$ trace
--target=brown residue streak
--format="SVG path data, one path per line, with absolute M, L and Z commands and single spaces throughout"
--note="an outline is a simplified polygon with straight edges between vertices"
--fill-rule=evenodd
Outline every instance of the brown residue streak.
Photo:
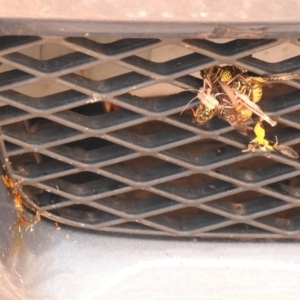
M 40 212 L 36 210 L 36 216 L 32 219 L 26 219 L 24 216 L 24 208 L 22 195 L 20 194 L 19 189 L 13 181 L 9 176 L 9 175 L 6 174 L 1 176 L 4 183 L 7 188 L 9 189 L 14 201 L 14 205 L 16 209 L 17 213 L 18 220 L 17 221 L 17 226 L 23 227 L 24 226 L 31 227 L 40 221 Z M 17 183 L 19 184 L 23 181 L 21 180 Z
M 17 226 L 26 226 L 30 223 L 29 222 L 26 218 L 22 217 L 19 217 L 18 219 Z
M 2 178 L 4 182 L 5 186 L 11 189 L 15 188 L 14 187 L 14 184 L 10 177 L 7 175 L 2 175 Z
M 19 213 L 23 213 L 24 209 L 23 206 L 23 200 L 21 195 L 16 187 L 14 187 L 11 192 L 14 200 L 14 203 L 15 207 Z

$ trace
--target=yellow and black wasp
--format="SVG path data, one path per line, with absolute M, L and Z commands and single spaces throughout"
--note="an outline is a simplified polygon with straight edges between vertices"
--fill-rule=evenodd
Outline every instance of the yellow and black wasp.
M 211 119 L 214 115 L 217 115 L 236 128 L 241 134 L 247 135 L 247 131 L 252 130 L 252 128 L 243 124 L 243 123 L 251 118 L 253 111 L 260 116 L 274 125 L 274 122 L 254 103 L 244 95 L 237 96 L 234 89 L 230 86 L 226 84 L 238 75 L 245 72 L 241 69 L 234 66 L 227 66 L 223 67 L 212 67 L 201 71 L 200 74 L 204 81 L 209 83 L 210 88 L 205 90 L 205 85 L 198 91 L 202 91 L 202 97 L 198 97 L 200 102 L 196 110 L 193 111 L 194 117 L 193 121 L 201 125 L 207 120 Z M 211 107 L 207 101 L 202 101 L 201 99 L 209 99 L 208 97 L 213 89 L 215 92 L 214 97 L 218 100 L 218 105 Z M 223 95 L 225 96 L 218 96 Z
M 192 109 L 193 117 L 192 122 L 200 125 L 204 124 L 216 115 L 222 110 L 223 106 L 216 97 L 222 93 L 217 92 L 217 87 L 216 83 L 221 77 L 224 78 L 227 74 L 231 77 L 227 79 L 229 80 L 233 77 L 232 76 L 233 67 L 228 72 L 226 68 L 212 67 L 200 71 L 200 75 L 203 80 L 203 85 L 198 91 L 197 96 L 190 101 L 184 108 L 181 113 L 185 110 L 185 109 L 194 99 L 198 98 L 199 102 L 196 109 Z M 224 115 L 229 115 L 224 111 Z
M 193 115 L 193 123 L 196 123 L 201 125 L 205 123 L 211 119 L 217 112 L 220 105 L 220 104 L 216 97 L 219 94 L 214 94 L 212 89 L 213 87 L 211 81 L 207 78 L 203 78 L 203 87 L 201 87 L 198 91 L 197 96 L 190 101 L 189 102 L 184 108 L 181 113 L 185 110 L 185 109 L 193 100 L 197 98 L 199 99 L 199 103 L 196 109 L 197 110 L 192 109 Z
M 200 102 L 197 107 L 193 112 L 194 117 L 193 122 L 202 125 L 216 115 L 223 119 L 238 130 L 242 134 L 247 135 L 250 130 L 254 131 L 256 138 L 248 145 L 248 151 L 258 147 L 277 151 L 287 156 L 294 158 L 299 155 L 291 148 L 277 143 L 271 143 L 264 138 L 264 130 L 261 123 L 263 119 L 272 126 L 278 124 L 268 116 L 257 104 L 261 99 L 263 94 L 263 85 L 271 81 L 280 81 L 296 79 L 300 79 L 300 73 L 286 73 L 271 75 L 253 76 L 247 71 L 241 68 L 231 65 L 226 66 L 215 66 L 200 71 L 200 74 L 203 79 L 204 85 L 199 89 L 197 97 Z M 260 117 L 260 121 L 253 128 L 244 124 L 246 121 L 251 119 L 253 113 Z
M 250 151 L 255 152 L 256 148 L 259 148 L 260 150 L 267 151 L 267 150 L 276 151 L 286 156 L 294 159 L 298 159 L 299 157 L 298 153 L 290 147 L 289 147 L 285 145 L 278 144 L 278 140 L 276 136 L 275 137 L 275 142 L 271 142 L 265 138 L 265 130 L 262 125 L 262 120 L 259 120 L 255 126 L 254 128 L 255 138 L 248 144 L 247 149 L 243 150 L 243 152 L 247 152 Z
M 260 101 L 263 93 L 262 86 L 271 81 L 281 81 L 295 79 L 300 79 L 300 73 L 286 73 L 270 75 L 256 76 L 250 76 L 246 70 L 232 65 L 228 65 L 223 67 L 219 66 L 212 67 L 205 69 L 200 72 L 201 76 L 207 80 L 213 85 L 218 85 L 229 98 L 233 106 L 236 110 L 236 113 L 242 115 L 240 119 L 245 121 L 251 118 L 253 112 L 255 114 L 267 122 L 272 126 L 278 124 L 265 113 L 261 109 L 256 103 Z M 230 119 L 224 117 L 225 113 L 219 115 L 227 121 Z M 218 98 L 220 105 L 219 107 L 222 107 L 222 101 Z M 231 108 L 230 111 L 235 112 Z

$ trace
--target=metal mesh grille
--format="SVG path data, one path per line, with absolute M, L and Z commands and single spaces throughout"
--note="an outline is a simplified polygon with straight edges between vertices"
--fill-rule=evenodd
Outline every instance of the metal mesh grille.
M 241 153 L 251 138 L 242 136 L 222 120 L 215 118 L 200 127 L 192 123 L 190 109 L 180 115 L 181 109 L 196 95 L 188 89 L 197 89 L 203 84 L 199 77 L 199 70 L 218 64 L 235 64 L 258 74 L 288 72 L 300 72 L 300 51 L 292 57 L 276 62 L 263 61 L 258 54 L 284 44 L 282 40 L 234 40 L 225 42 L 194 39 L 186 40 L 124 39 L 111 41 L 102 39 L 21 37 L 8 36 L 0 38 L 1 69 L 0 82 L 2 152 L 6 167 L 14 179 L 23 179 L 23 190 L 29 204 L 39 208 L 44 216 L 63 223 L 103 231 L 159 235 L 215 237 L 298 238 L 300 231 L 300 175 L 299 162 L 275 153 L 260 152 Z M 277 136 L 282 144 L 291 145 L 298 153 L 300 149 L 299 113 L 300 103 L 299 81 L 291 81 L 265 88 L 260 106 L 280 124 L 273 129 L 266 126 L 270 137 Z M 298 50 L 298 40 L 291 42 Z M 47 51 L 54 48 L 56 52 Z

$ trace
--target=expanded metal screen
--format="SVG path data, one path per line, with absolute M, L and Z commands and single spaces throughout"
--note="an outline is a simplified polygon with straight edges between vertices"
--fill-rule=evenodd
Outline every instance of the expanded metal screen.
M 193 90 L 202 86 L 199 71 L 210 66 L 222 64 L 234 64 L 258 74 L 289 72 L 300 72 L 300 46 L 298 40 L 289 41 L 290 51 L 285 50 L 287 43 L 281 40 L 243 40 L 221 41 L 197 39 L 175 40 L 137 39 L 47 38 L 35 36 L 6 36 L 0 38 L 0 102 L 2 155 L 6 170 L 16 180 L 22 180 L 24 200 L 41 211 L 42 215 L 59 222 L 100 231 L 173 236 L 263 238 L 300 238 L 300 162 L 274 152 L 242 153 L 253 136 L 243 136 L 217 116 L 200 127 L 192 122 L 191 105 L 181 114 L 182 108 L 196 95 Z M 299 153 L 300 147 L 300 124 L 299 120 L 300 98 L 300 81 L 289 81 L 266 87 L 259 106 L 280 124 L 274 128 L 265 126 L 270 139 L 277 136 L 281 144 L 289 145 Z M 288 52 L 284 59 L 276 58 L 278 49 Z

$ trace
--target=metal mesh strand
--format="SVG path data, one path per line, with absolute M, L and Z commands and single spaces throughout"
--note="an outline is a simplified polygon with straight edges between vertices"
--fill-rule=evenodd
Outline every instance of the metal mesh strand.
M 0 36 L 0 102 L 2 155 L 6 168 L 14 179 L 22 181 L 25 201 L 37 208 L 48 218 L 75 226 L 110 232 L 176 236 L 256 238 L 300 238 L 300 175 L 299 162 L 279 154 L 260 151 L 245 154 L 241 151 L 253 137 L 240 135 L 231 126 L 216 117 L 200 127 L 192 123 L 191 106 L 180 116 L 181 111 L 202 84 L 198 71 L 210 66 L 222 64 L 233 64 L 258 74 L 290 72 L 300 72 L 300 52 L 291 57 L 272 63 L 254 54 L 270 51 L 286 42 L 279 40 L 250 40 L 212 41 L 197 39 L 182 40 L 130 39 L 113 40 L 78 38 L 46 38 L 35 36 Z M 268 138 L 278 137 L 280 143 L 291 146 L 299 153 L 300 147 L 300 127 L 299 118 L 300 100 L 300 81 L 289 81 L 266 87 L 260 105 L 279 125 L 274 128 L 266 127 Z M 298 49 L 298 40 L 293 40 L 290 44 Z

